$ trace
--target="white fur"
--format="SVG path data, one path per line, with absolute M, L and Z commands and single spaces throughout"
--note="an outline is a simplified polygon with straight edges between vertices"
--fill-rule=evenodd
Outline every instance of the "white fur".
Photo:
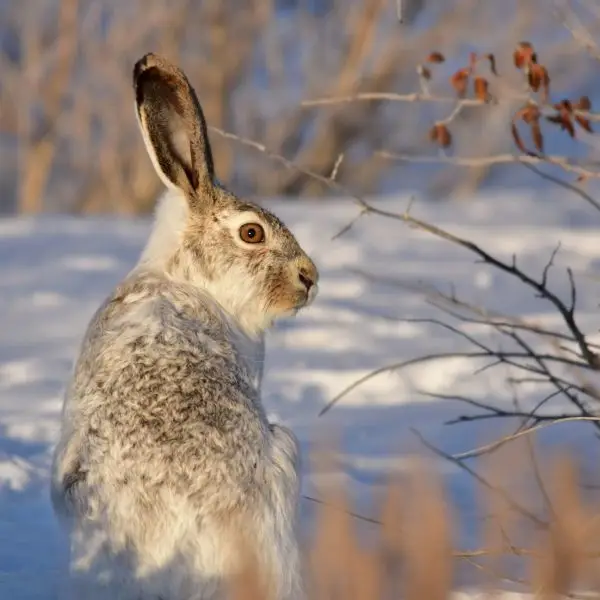
M 149 239 L 142 254 L 137 268 L 141 265 L 145 268 L 163 270 L 167 262 L 174 254 L 180 245 L 183 233 L 189 218 L 189 206 L 184 194 L 179 189 L 167 190 L 158 200 L 155 211 L 154 225 Z
M 155 170 L 170 191 L 158 201 L 153 230 L 137 265 L 112 299 L 97 312 L 88 329 L 65 401 L 61 436 L 53 459 L 52 494 L 55 510 L 71 533 L 73 600 L 212 600 L 220 596 L 223 579 L 239 570 L 240 550 L 238 535 L 242 532 L 257 554 L 261 570 L 268 578 L 273 600 L 298 600 L 303 597 L 299 549 L 294 528 L 300 483 L 299 447 L 292 431 L 267 421 L 260 399 L 264 354 L 264 332 L 276 316 L 266 311 L 264 296 L 241 266 L 231 266 L 225 275 L 207 281 L 191 252 L 178 255 L 183 264 L 174 262 L 191 214 L 185 195 L 162 171 L 146 130 L 145 116 L 137 118 Z M 236 233 L 241 224 L 256 221 L 264 227 L 268 241 L 274 233 L 259 214 L 249 210 L 225 220 L 236 244 L 253 251 Z M 168 135 L 181 149 L 186 147 L 185 130 L 176 119 Z M 289 261 L 310 261 L 293 244 Z M 289 263 L 291 283 L 300 286 L 296 271 L 302 263 Z M 138 367 L 150 364 L 153 371 L 140 376 Z M 311 303 L 317 292 L 316 280 L 306 303 Z M 149 416 L 152 428 L 144 428 L 142 419 Z M 173 456 L 177 458 L 178 470 L 173 469 Z M 171 434 L 164 439 L 162 426 Z
M 248 284 L 243 276 L 230 278 L 233 285 L 224 286 L 222 282 L 214 284 L 198 277 L 194 282 L 197 287 L 207 291 L 207 298 L 214 303 L 216 298 L 232 298 L 231 306 L 227 307 L 232 313 L 232 317 L 239 318 L 243 328 L 239 328 L 238 324 L 232 319 L 230 325 L 231 336 L 236 342 L 240 356 L 244 359 L 253 375 L 253 380 L 260 393 L 264 364 L 265 344 L 264 331 L 270 324 L 262 318 L 244 319 L 234 307 L 247 304 L 248 300 L 255 292 L 254 288 Z M 158 199 L 152 232 L 139 261 L 132 271 L 139 271 L 148 269 L 162 271 L 169 260 L 179 247 L 189 214 L 189 209 L 186 197 L 176 189 L 165 193 Z M 253 212 L 246 211 L 233 216 L 227 223 L 232 232 L 232 237 L 238 240 L 237 229 L 243 224 L 249 222 L 259 222 L 269 231 L 268 226 Z M 240 245 L 249 246 L 240 240 Z M 194 266 L 188 265 L 192 271 Z

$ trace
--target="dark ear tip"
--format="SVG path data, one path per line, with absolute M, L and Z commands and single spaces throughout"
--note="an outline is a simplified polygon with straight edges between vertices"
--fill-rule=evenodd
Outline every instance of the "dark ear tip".
M 135 63 L 133 71 L 133 81 L 134 85 L 137 84 L 139 77 L 146 71 L 151 68 L 168 67 L 169 63 L 162 57 L 152 52 L 148 52 Z

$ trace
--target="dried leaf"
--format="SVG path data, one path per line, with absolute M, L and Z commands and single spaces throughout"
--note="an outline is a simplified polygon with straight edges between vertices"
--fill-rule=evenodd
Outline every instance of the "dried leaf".
M 546 117 L 546 120 L 552 123 L 558 124 L 563 131 L 567 131 L 571 137 L 575 137 L 575 133 L 574 126 L 569 113 L 565 111 L 558 113 L 558 114 Z
M 441 63 L 445 61 L 445 58 L 440 52 L 434 51 L 427 57 L 427 61 L 433 63 Z
M 550 80 L 547 70 L 543 65 L 537 64 L 532 64 L 527 67 L 527 72 L 528 82 L 532 90 L 536 92 L 542 89 L 542 93 L 544 102 L 548 101 Z
M 572 110 L 589 112 L 592 107 L 591 102 L 588 96 L 581 96 L 579 100 L 572 105 L 568 103 Z M 578 114 L 574 116 L 575 120 L 582 128 L 590 133 L 594 133 L 591 123 L 589 119 L 582 115 Z
M 490 69 L 493 75 L 498 76 L 497 70 L 496 67 L 496 62 L 494 54 L 490 53 L 489 52 L 486 56 L 490 64 Z
M 435 126 L 432 126 L 428 133 L 428 137 L 429 141 L 433 142 L 437 142 L 438 140 L 438 129 L 437 125 L 433 125 Z
M 542 67 L 544 70 L 544 74 L 542 82 L 543 88 L 543 92 L 542 96 L 544 102 L 547 102 L 549 98 L 550 86 L 550 79 L 547 70 L 543 67 Z
M 479 76 L 474 79 L 474 89 L 475 97 L 483 102 L 487 102 L 490 98 L 489 89 L 489 83 L 484 77 Z
M 541 81 L 535 72 L 531 71 L 529 71 L 527 75 L 528 75 L 528 83 L 532 90 L 536 92 L 540 89 Z
M 522 69 L 525 66 L 531 65 L 537 63 L 537 56 L 531 43 L 524 41 L 518 44 L 513 54 L 513 60 L 515 65 L 518 69 Z
M 518 148 L 524 153 L 531 155 L 533 153 L 526 148 L 518 131 L 517 122 L 522 121 L 530 126 L 535 147 L 541 152 L 543 147 L 543 138 L 539 122 L 541 114 L 539 107 L 533 103 L 528 103 L 516 112 L 512 119 L 511 130 L 514 141 Z
M 592 106 L 591 102 L 588 96 L 583 96 L 575 103 L 574 107 L 579 110 L 587 111 L 591 111 Z
M 452 137 L 448 128 L 444 125 L 438 125 L 438 142 L 442 147 L 446 148 L 450 146 L 452 142 Z
M 451 84 L 460 98 L 463 98 L 465 95 L 467 90 L 468 82 L 471 71 L 469 68 L 464 68 L 459 70 L 453 74 L 450 80 Z
M 541 113 L 539 108 L 537 105 L 528 103 L 523 107 L 516 112 L 513 118 L 513 123 L 519 120 L 523 120 L 525 123 L 530 124 L 534 122 L 539 120 Z
M 568 99 L 564 99 L 559 102 L 560 103 L 553 104 L 554 108 L 560 112 L 564 112 L 571 113 L 573 109 L 573 107 L 571 103 Z
M 573 109 L 571 103 L 568 99 L 563 99 L 556 107 L 559 111 L 558 115 L 558 120 L 554 121 L 560 124 L 562 130 L 566 130 L 571 137 L 575 137 L 575 132 L 574 125 L 572 119 L 573 115 L 572 113 Z
M 572 122 L 570 117 L 566 117 L 568 118 L 563 118 L 563 120 L 561 126 L 571 137 L 575 137 L 575 127 Z
M 539 70 L 539 65 L 531 65 L 527 72 L 528 82 L 533 91 L 537 92 L 541 88 L 542 82 L 543 72 Z
M 585 130 L 590 133 L 594 133 L 594 131 L 589 120 L 584 117 L 580 115 L 575 115 L 575 119 L 578 124 Z
M 445 124 L 441 123 L 437 123 L 430 129 L 429 134 L 429 140 L 433 142 L 437 142 L 439 146 L 445 148 L 449 147 L 452 143 L 452 137 L 450 132 Z
M 531 125 L 532 138 L 536 148 L 539 152 L 543 152 L 543 138 L 540 127 L 539 120 L 535 120 Z

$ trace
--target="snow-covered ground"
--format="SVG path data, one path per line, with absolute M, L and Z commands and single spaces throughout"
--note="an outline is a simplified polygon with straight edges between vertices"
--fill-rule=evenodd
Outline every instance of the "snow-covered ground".
M 410 454 L 421 449 L 411 427 L 449 453 L 467 450 L 497 434 L 499 424 L 493 421 L 472 425 L 444 426 L 446 420 L 465 412 L 463 404 L 426 398 L 419 391 L 462 394 L 500 401 L 511 400 L 504 369 L 490 370 L 474 376 L 475 365 L 464 358 L 420 365 L 399 374 L 382 374 L 352 392 L 321 419 L 316 416 L 326 401 L 363 374 L 382 365 L 430 353 L 464 348 L 464 342 L 432 323 L 402 321 L 422 317 L 444 317 L 418 293 L 394 284 L 424 282 L 448 290 L 453 286 L 465 298 L 511 314 L 538 318 L 548 325 L 559 321 L 552 308 L 513 280 L 479 263 L 466 251 L 397 222 L 374 216 L 363 217 L 344 237 L 331 239 L 358 211 L 350 200 L 319 202 L 274 202 L 269 205 L 287 222 L 321 270 L 320 294 L 314 305 L 294 319 L 280 324 L 269 337 L 264 392 L 267 410 L 292 426 L 305 444 L 327 428 L 333 428 L 343 443 L 339 478 L 351 485 L 362 511 L 369 511 L 368 497 L 384 473 L 410 466 Z M 53 599 L 63 564 L 65 546 L 49 506 L 47 477 L 52 447 L 58 431 L 62 391 L 88 319 L 103 298 L 135 262 L 151 226 L 147 219 L 45 217 L 37 219 L 11 218 L 0 220 L 0 598 L 14 600 Z M 481 198 L 458 205 L 416 204 L 412 210 L 415 215 L 483 244 L 487 250 L 507 260 L 515 252 L 523 269 L 539 274 L 558 242 L 562 243 L 550 281 L 562 294 L 567 292 L 564 266 L 571 265 L 579 286 L 580 321 L 585 332 L 596 333 L 600 327 L 596 276 L 600 265 L 600 215 L 575 197 L 537 198 L 516 195 Z M 590 426 L 576 422 L 547 429 L 542 435 L 543 443 L 567 445 L 586 458 L 597 452 Z M 439 465 L 461 517 L 468 516 L 474 505 L 473 484 L 467 475 L 440 461 Z M 459 540 L 462 546 L 475 543 L 476 526 L 465 526 Z M 387 209 L 405 210 L 408 198 L 380 201 Z M 526 402 L 538 397 L 542 391 L 531 385 L 522 391 Z M 305 493 L 314 495 L 313 480 L 306 480 Z

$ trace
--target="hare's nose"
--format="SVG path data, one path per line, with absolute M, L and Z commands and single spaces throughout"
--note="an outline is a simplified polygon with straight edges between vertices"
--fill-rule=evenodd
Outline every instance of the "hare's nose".
M 315 265 L 310 260 L 302 261 L 302 262 L 298 269 L 298 276 L 299 280 L 308 292 L 316 284 L 318 277 L 318 273 Z
M 307 293 L 311 291 L 316 285 L 319 278 L 319 274 L 316 265 L 306 256 L 300 256 L 295 261 L 294 269 L 297 274 L 298 280 L 306 290 Z
M 314 284 L 314 280 L 312 279 L 310 275 L 305 269 L 301 269 L 298 276 L 301 283 L 302 283 L 308 292 L 310 289 Z

